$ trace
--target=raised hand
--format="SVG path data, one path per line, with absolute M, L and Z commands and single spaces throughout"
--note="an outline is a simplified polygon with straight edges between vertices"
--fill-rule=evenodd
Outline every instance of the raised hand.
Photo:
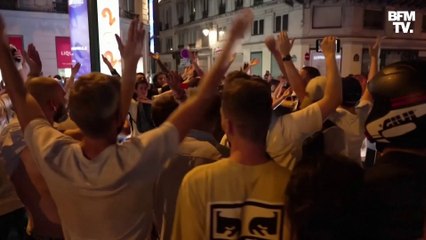
M 382 40 L 386 37 L 384 36 L 377 36 L 375 43 L 369 46 L 369 53 L 371 57 L 378 57 L 379 55 L 379 53 L 381 45 Z
M 275 38 L 273 37 L 275 36 L 269 36 L 267 37 L 266 37 L 264 41 L 265 43 L 265 44 L 269 50 L 273 53 L 276 51 L 277 51 L 277 42 Z
M 279 83 L 274 92 L 272 96 L 272 107 L 273 109 L 279 105 L 287 97 L 291 94 L 291 93 L 290 89 L 285 89 L 284 87 L 284 83 L 282 82 L 280 83 Z
M 335 43 L 336 37 L 332 36 L 327 36 L 326 38 L 325 36 L 321 43 L 321 48 L 325 56 L 328 55 L 335 55 L 336 48 L 336 44 Z
M 123 73 L 121 79 L 121 89 L 120 112 L 120 121 L 122 124 L 126 120 L 132 96 L 134 92 L 134 86 L 136 78 L 136 72 L 137 64 L 142 55 L 144 44 L 144 40 L 145 32 L 142 25 L 137 19 L 133 19 L 129 27 L 128 32 L 127 43 L 124 45 L 120 37 L 116 35 L 117 44 L 124 64 L 124 68 Z
M 107 66 L 112 68 L 112 65 L 108 58 L 106 58 L 102 53 L 101 57 L 102 55 L 102 59 L 103 61 Z
M 176 72 L 174 71 L 170 71 L 166 80 L 170 88 L 173 92 L 176 99 L 177 100 L 180 102 L 184 101 L 186 98 L 186 94 L 184 90 L 180 87 L 180 85 L 183 81 L 182 77 Z
M 289 55 L 293 45 L 294 41 L 295 40 L 290 40 L 288 37 L 287 32 L 281 32 L 279 35 L 278 42 L 280 53 L 284 56 Z
M 76 76 L 76 75 L 80 69 L 81 65 L 78 61 L 71 69 L 71 76 Z
M 250 68 L 252 66 L 254 66 L 260 63 L 260 61 L 256 58 L 253 59 L 252 58 L 249 64 Z
M 232 27 L 230 31 L 230 36 L 229 41 L 233 41 L 242 38 L 244 38 L 244 35 L 249 26 L 252 24 L 254 17 L 253 12 L 249 9 L 243 9 L 245 10 L 241 10 L 239 14 L 234 20 Z
M 35 46 L 32 43 L 28 45 L 28 50 L 23 53 L 25 60 L 28 64 L 30 69 L 30 71 L 29 75 L 33 77 L 37 77 L 41 75 L 42 71 L 42 62 L 38 52 Z
M 142 57 L 142 51 L 143 51 L 145 31 L 143 28 L 142 22 L 141 24 L 138 19 L 134 19 L 131 23 L 128 32 L 127 43 L 124 45 L 121 39 L 118 35 L 115 35 L 121 56 L 124 61 L 130 61 L 133 63 L 137 63 L 140 57 Z
M 160 54 L 158 53 L 150 53 L 151 58 L 156 61 L 160 60 Z

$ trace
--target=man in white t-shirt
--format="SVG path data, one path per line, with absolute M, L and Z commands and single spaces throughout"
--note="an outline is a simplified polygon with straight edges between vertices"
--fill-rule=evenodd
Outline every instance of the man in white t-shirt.
M 342 88 L 343 100 L 341 105 L 328 118 L 334 126 L 323 131 L 324 141 L 324 153 L 332 155 L 339 154 L 347 157 L 362 166 L 361 157 L 361 153 L 360 149 L 365 138 L 365 123 L 369 113 L 373 105 L 373 100 L 367 88 L 363 91 L 362 87 L 358 79 L 353 76 L 342 78 Z M 314 102 L 321 98 L 324 93 L 326 82 L 321 80 L 321 78 L 316 78 L 309 83 L 306 89 L 309 94 L 310 101 Z M 370 52 L 371 64 L 368 79 L 371 80 L 377 72 L 378 58 L 379 51 L 382 38 L 379 37 L 376 41 L 370 48 Z
M 292 169 L 295 163 L 302 156 L 302 144 L 305 139 L 321 129 L 323 121 L 339 106 L 342 100 L 342 87 L 335 58 L 335 43 L 330 43 L 327 37 L 327 41 L 323 41 L 321 48 L 325 57 L 326 65 L 326 86 L 324 96 L 321 100 L 299 111 L 281 116 L 272 120 L 267 140 L 267 150 L 271 157 L 282 166 Z M 292 62 L 290 52 L 292 45 L 286 33 L 282 32 L 279 38 L 279 51 L 283 57 L 283 64 L 291 86 L 301 101 L 307 96 L 303 82 L 299 73 Z
M 48 189 L 47 185 L 27 147 L 20 127 L 17 119 L 15 118 L 1 131 L 0 140 L 1 149 L 0 154 L 0 162 L 4 165 L 8 175 L 13 183 L 19 196 L 24 204 L 29 213 L 30 226 L 28 231 L 31 236 L 35 238 L 53 238 L 61 239 L 63 235 L 57 208 Z M 55 79 L 42 77 L 27 80 L 26 85 L 27 89 L 39 104 L 49 123 L 58 122 L 66 119 L 67 115 L 66 107 L 65 92 L 61 86 Z
M 80 128 L 84 135 L 83 140 L 79 142 L 56 131 L 47 121 L 38 104 L 25 88 L 23 82 L 14 66 L 8 50 L 8 45 L 4 40 L 6 35 L 4 23 L 0 17 L 0 68 L 6 80 L 6 85 L 14 106 L 27 143 L 57 205 L 63 228 L 65 239 L 145 239 L 149 234 L 152 224 L 152 183 L 159 173 L 165 160 L 177 151 L 178 144 L 199 118 L 196 113 L 203 113 L 203 106 L 211 101 L 222 76 L 226 70 L 225 66 L 234 44 L 249 26 L 252 13 L 245 9 L 233 26 L 223 53 L 201 84 L 199 94 L 186 102 L 177 110 L 170 117 L 163 125 L 136 138 L 132 138 L 120 145 L 116 144 L 117 135 L 127 115 L 136 77 L 136 66 L 143 48 L 144 32 L 142 24 L 135 20 L 130 23 L 126 46 L 118 36 L 117 41 L 125 68 L 120 84 L 118 79 L 98 73 L 94 73 L 82 76 L 72 88 L 69 99 L 70 116 Z
M 254 79 L 244 73 L 238 72 L 229 74 L 226 80 L 222 94 L 222 127 L 228 137 L 231 148 L 230 157 L 218 161 L 214 163 L 197 167 L 188 173 L 183 180 L 179 193 L 175 216 L 172 239 L 176 240 L 217 239 L 284 239 L 285 189 L 290 176 L 290 172 L 273 161 L 266 152 L 266 138 L 272 111 L 272 102 L 269 85 L 263 79 Z

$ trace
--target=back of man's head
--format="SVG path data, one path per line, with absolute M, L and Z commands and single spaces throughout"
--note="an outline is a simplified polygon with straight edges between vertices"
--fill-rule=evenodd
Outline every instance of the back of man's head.
M 152 103 L 151 114 L 152 112 L 152 118 L 156 126 L 160 126 L 163 122 L 164 123 L 174 110 L 176 110 L 179 105 L 176 101 L 174 97 L 171 93 L 162 93 L 164 94 L 157 95 L 154 99 Z
M 26 82 L 26 87 L 28 91 L 36 100 L 42 108 L 51 100 L 57 96 L 59 91 L 61 90 L 61 86 L 58 81 L 52 78 L 46 77 L 36 77 L 38 78 L 33 78 L 27 81 Z
M 290 221 L 292 235 L 298 236 L 296 239 L 311 239 L 328 240 L 355 239 L 349 234 L 353 233 L 357 221 L 354 215 L 358 201 L 357 202 L 363 183 L 363 170 L 358 164 L 343 156 L 335 155 L 332 156 L 320 154 L 315 156 L 308 156 L 304 155 L 302 159 L 296 163 L 286 190 L 287 215 Z
M 240 137 L 255 143 L 265 144 L 267 132 L 270 124 L 272 108 L 272 102 L 270 88 L 267 82 L 266 82 L 260 78 L 254 78 L 242 72 L 231 72 L 226 79 L 222 94 L 222 112 L 225 118 L 229 119 L 232 123 Z
M 321 75 L 319 70 L 317 68 L 309 66 L 306 66 L 302 68 L 306 73 L 306 79 L 303 79 L 307 82 L 312 79 Z
M 406 148 L 422 149 L 426 148 L 426 141 L 424 141 L 426 134 L 426 61 L 415 60 L 417 61 L 398 62 L 385 67 L 368 83 L 368 88 L 374 100 L 374 104 L 367 121 L 366 129 L 370 140 L 376 142 L 376 147 L 380 150 L 387 147 Z
M 120 93 L 120 82 L 117 78 L 99 73 L 91 73 L 80 77 L 76 82 L 70 93 L 69 100 L 70 117 L 83 132 L 87 136 L 95 138 L 102 138 L 110 135 L 112 130 L 116 131 L 118 126 L 114 125 L 114 123 L 118 123 L 119 115 Z

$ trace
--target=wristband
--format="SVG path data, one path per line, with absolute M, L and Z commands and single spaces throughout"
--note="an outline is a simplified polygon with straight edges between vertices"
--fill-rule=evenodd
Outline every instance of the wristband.
M 292 56 L 288 54 L 282 58 L 282 61 L 291 61 L 292 60 Z

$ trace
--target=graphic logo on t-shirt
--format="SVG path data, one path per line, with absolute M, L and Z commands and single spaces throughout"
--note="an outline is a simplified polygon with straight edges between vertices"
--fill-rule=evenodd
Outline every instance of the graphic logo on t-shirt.
M 240 203 L 230 203 L 210 204 L 210 240 L 216 240 L 239 239 L 248 239 L 261 240 L 265 239 L 272 240 L 278 240 L 283 238 L 283 227 L 284 223 L 283 219 L 284 215 L 284 206 L 280 204 L 269 204 L 250 201 Z

